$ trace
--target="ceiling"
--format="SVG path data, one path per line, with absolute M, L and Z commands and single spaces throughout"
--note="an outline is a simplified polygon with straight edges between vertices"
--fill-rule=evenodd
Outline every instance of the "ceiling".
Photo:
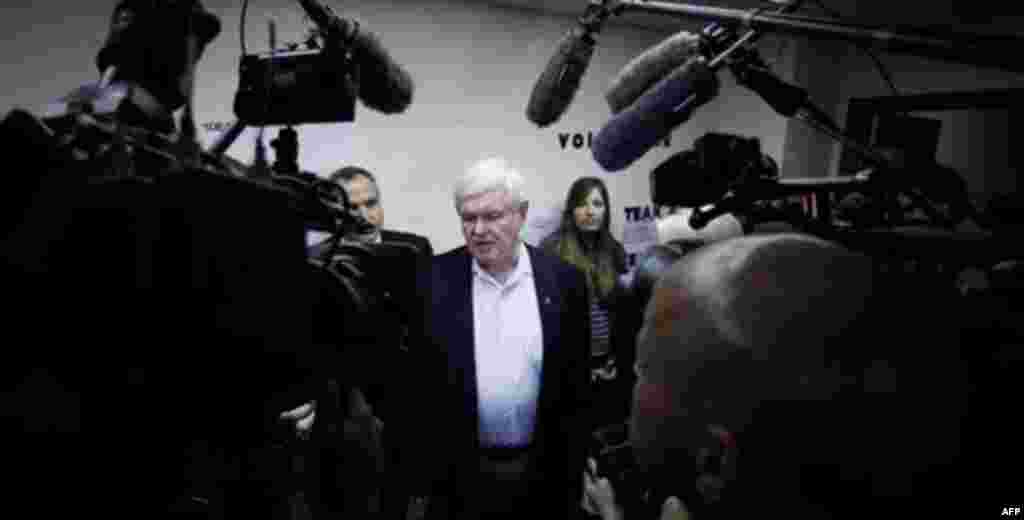
M 1014 34 L 1024 37 L 1024 17 L 1020 14 L 1017 2 L 1000 0 L 929 0 L 925 2 L 906 2 L 898 0 L 813 0 L 805 2 L 799 13 L 803 15 L 826 18 L 825 11 L 818 5 L 823 4 L 831 10 L 842 14 L 845 20 L 866 24 L 927 26 L 988 34 Z M 562 15 L 579 16 L 584 10 L 589 0 L 478 0 L 489 4 L 522 9 L 543 11 Z M 662 30 L 677 29 L 684 24 L 686 20 L 667 15 L 653 15 L 627 11 L 611 22 Z M 763 0 L 691 0 L 684 3 L 691 5 L 723 7 L 745 10 L 772 4 Z

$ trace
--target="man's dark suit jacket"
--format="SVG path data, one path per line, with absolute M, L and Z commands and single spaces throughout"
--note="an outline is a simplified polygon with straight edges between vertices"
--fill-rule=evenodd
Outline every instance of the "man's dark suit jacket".
M 418 455 L 423 456 L 421 470 L 427 472 L 430 518 L 455 518 L 464 513 L 475 495 L 474 488 L 479 469 L 478 401 L 474 349 L 474 328 L 471 257 L 464 246 L 436 257 L 417 271 L 417 300 L 422 307 L 416 315 L 424 321 L 413 325 L 412 350 L 422 368 L 420 391 Z M 588 403 L 590 339 L 588 307 L 583 274 L 574 267 L 531 246 L 527 246 L 532 265 L 543 334 L 542 375 L 533 445 L 534 462 L 528 470 L 532 488 L 530 504 L 546 517 L 563 518 L 579 511 L 587 434 L 583 413 Z

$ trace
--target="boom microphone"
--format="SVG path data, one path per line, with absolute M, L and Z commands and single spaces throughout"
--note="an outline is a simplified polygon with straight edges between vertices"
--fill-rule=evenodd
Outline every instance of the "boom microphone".
M 329 7 L 316 0 L 297 0 L 302 8 L 325 35 L 328 42 L 332 45 L 339 45 L 351 50 L 353 59 L 358 69 L 358 97 L 367 107 L 385 114 L 401 113 L 412 103 L 413 83 L 409 73 L 396 63 L 374 34 L 363 29 L 357 21 L 340 17 L 334 14 Z
M 579 87 L 580 82 L 593 54 L 595 42 L 591 36 L 575 27 L 560 41 L 555 53 L 533 87 L 526 111 L 527 119 L 540 127 L 545 127 L 558 120 L 567 109 Z
M 664 40 L 658 44 L 646 50 L 628 63 L 613 80 L 606 94 L 606 99 L 613 114 L 618 113 L 629 106 L 653 85 L 672 71 L 681 66 L 695 54 L 700 36 L 687 31 L 682 31 Z
M 735 29 L 718 23 L 710 23 L 703 28 L 699 34 L 682 31 L 648 49 L 628 63 L 614 80 L 606 94 L 606 99 L 614 115 L 630 105 L 649 88 L 672 70 L 680 66 L 698 53 L 711 60 L 710 55 L 725 51 L 740 38 Z M 780 6 L 776 13 L 786 13 L 798 8 L 801 2 L 792 0 L 770 0 Z M 752 43 L 757 36 L 756 32 L 749 32 L 743 38 L 746 43 Z
M 593 157 L 607 171 L 618 171 L 626 168 L 658 142 L 662 140 L 675 128 L 690 118 L 695 109 L 717 95 L 719 83 L 715 72 L 707 66 L 701 58 L 692 58 L 656 84 L 627 109 L 617 114 L 598 132 L 593 144 Z
M 526 111 L 528 120 L 541 127 L 545 127 L 559 119 L 567 109 L 579 87 L 581 79 L 591 60 L 596 43 L 592 35 L 598 33 L 606 18 L 615 12 L 615 8 L 606 6 L 604 2 L 591 4 L 575 26 L 561 39 L 554 54 L 533 87 Z
M 353 55 L 360 71 L 358 97 L 367 107 L 385 114 L 401 113 L 411 104 L 414 87 L 411 76 L 394 61 L 375 35 L 366 31 L 359 31 L 353 42 Z

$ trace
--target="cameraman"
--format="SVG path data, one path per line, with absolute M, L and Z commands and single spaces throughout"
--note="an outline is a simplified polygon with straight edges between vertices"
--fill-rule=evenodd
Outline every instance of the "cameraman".
M 654 517 L 648 508 L 659 505 L 665 514 L 734 518 L 767 512 L 790 518 L 869 518 L 894 505 L 947 510 L 955 505 L 969 474 L 960 455 L 968 398 L 967 369 L 962 363 L 948 294 L 877 273 L 868 259 L 828 242 L 802 235 L 781 234 L 741 237 L 705 246 L 679 261 L 658 281 L 638 339 L 637 376 L 629 435 L 639 474 L 638 482 L 610 482 L 594 461 L 584 475 L 586 498 L 605 519 Z M 639 487 L 649 511 L 625 511 L 615 496 Z
M 18 477 L 7 491 L 45 518 L 94 513 L 104 516 L 143 518 L 179 513 L 258 519 L 286 511 L 286 494 L 279 479 L 288 462 L 276 448 L 281 435 L 292 435 L 293 420 L 307 428 L 310 416 L 300 405 L 312 396 L 305 386 L 316 366 L 309 330 L 312 301 L 302 243 L 302 220 L 292 215 L 282 194 L 228 175 L 194 170 L 166 145 L 176 129 L 174 115 L 190 97 L 197 60 L 221 29 L 220 20 L 194 0 L 120 0 L 114 5 L 105 42 L 95 61 L 106 82 L 88 84 L 65 98 L 68 113 L 39 116 L 13 110 L 0 126 L 4 156 L 30 166 L 3 189 L 0 219 L 0 283 L 4 288 L 7 359 L 3 367 L 12 388 L 4 394 L 4 431 L 24 432 L 3 453 L 7 472 Z M 82 124 L 73 100 L 114 102 L 111 114 L 98 102 L 92 118 L 105 124 Z M 146 146 L 127 146 L 114 132 L 146 136 Z
M 374 427 L 366 458 L 360 459 L 351 453 L 345 454 L 338 441 L 324 440 L 318 461 L 322 490 L 317 506 L 326 514 L 348 512 L 380 511 L 386 516 L 403 517 L 408 499 L 404 482 L 402 434 L 411 429 L 406 426 L 411 411 L 405 405 L 410 397 L 402 393 L 418 391 L 410 385 L 415 368 L 408 358 L 407 331 L 407 291 L 412 285 L 416 262 L 433 257 L 432 247 L 427 237 L 383 228 L 384 216 L 380 190 L 375 176 L 368 170 L 355 166 L 345 166 L 332 173 L 328 179 L 346 192 L 350 214 L 358 224 L 352 232 L 339 238 L 343 245 L 365 248 L 374 260 L 366 267 L 370 307 L 361 319 L 346 321 L 344 337 L 337 340 L 364 367 L 365 375 L 358 381 L 351 381 L 359 387 L 345 390 L 350 396 L 335 395 L 331 398 L 370 417 Z M 309 255 L 320 258 L 330 253 L 334 236 L 310 247 Z M 362 466 L 361 474 L 347 475 L 336 466 L 347 465 L 351 467 Z M 352 321 L 361 321 L 358 329 Z M 332 322 L 342 318 L 336 315 Z

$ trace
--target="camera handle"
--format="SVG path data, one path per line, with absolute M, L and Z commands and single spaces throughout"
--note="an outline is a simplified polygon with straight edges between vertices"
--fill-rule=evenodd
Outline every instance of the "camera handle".
M 275 162 L 273 166 L 274 172 L 279 175 L 292 174 L 297 174 L 299 170 L 297 162 L 299 144 L 297 132 L 289 125 L 279 130 L 278 136 L 270 142 L 275 151 Z M 236 119 L 226 131 L 210 147 L 208 151 L 213 157 L 219 159 L 249 125 L 241 119 Z
M 299 144 L 297 133 L 290 125 L 280 129 L 277 137 L 273 139 L 270 143 L 275 152 L 275 161 L 273 167 L 274 172 L 278 175 L 295 175 L 299 173 L 299 169 L 297 161 Z

